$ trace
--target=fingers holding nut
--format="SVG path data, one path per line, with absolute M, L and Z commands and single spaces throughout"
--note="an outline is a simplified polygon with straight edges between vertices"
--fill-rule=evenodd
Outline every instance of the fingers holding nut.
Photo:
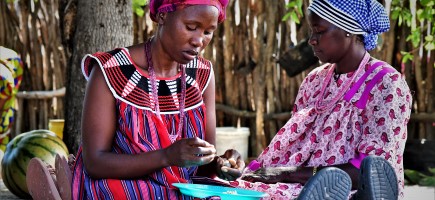
M 236 160 L 233 158 L 229 158 L 228 161 L 230 163 L 230 167 L 233 168 L 238 168 Z
M 228 167 L 230 168 L 232 165 L 230 161 L 229 160 L 225 160 L 223 163 L 223 166 Z

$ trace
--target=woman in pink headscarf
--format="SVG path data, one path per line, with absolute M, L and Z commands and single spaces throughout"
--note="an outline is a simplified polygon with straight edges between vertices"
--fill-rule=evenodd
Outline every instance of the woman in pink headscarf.
M 240 176 L 245 164 L 239 153 L 234 150 L 228 150 L 225 155 L 217 156 L 215 146 L 215 87 L 212 63 L 198 55 L 208 45 L 217 27 L 225 18 L 225 10 L 228 0 L 150 0 L 150 17 L 158 26 L 155 35 L 146 42 L 125 48 L 118 48 L 108 52 L 99 52 L 83 57 L 82 68 L 88 82 L 84 104 L 82 124 L 82 145 L 79 149 L 73 168 L 72 185 L 72 199 L 192 199 L 183 195 L 171 184 L 192 182 L 192 176 L 200 175 L 209 177 L 218 176 L 223 179 L 234 180 Z M 224 166 L 225 161 L 234 159 L 238 165 Z

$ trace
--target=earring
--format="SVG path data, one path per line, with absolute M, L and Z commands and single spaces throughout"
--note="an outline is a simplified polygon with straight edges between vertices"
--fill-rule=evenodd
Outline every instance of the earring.
M 346 37 L 350 37 L 350 33 L 346 33 Z
M 159 18 L 158 23 L 159 25 L 163 25 L 164 17 L 163 13 L 159 13 L 159 17 L 157 18 Z

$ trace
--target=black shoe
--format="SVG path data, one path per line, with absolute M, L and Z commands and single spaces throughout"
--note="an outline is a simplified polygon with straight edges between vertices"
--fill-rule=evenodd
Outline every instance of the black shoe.
M 299 196 L 298 195 L 298 200 L 347 200 L 349 196 L 351 189 L 352 182 L 348 174 L 342 170 L 334 167 L 329 167 L 321 170 L 317 173 L 314 177 L 310 178 L 303 188 Z
M 358 190 L 353 199 L 358 200 L 398 200 L 398 184 L 396 174 L 393 168 L 384 158 L 375 156 L 368 156 L 362 160 L 359 176 Z

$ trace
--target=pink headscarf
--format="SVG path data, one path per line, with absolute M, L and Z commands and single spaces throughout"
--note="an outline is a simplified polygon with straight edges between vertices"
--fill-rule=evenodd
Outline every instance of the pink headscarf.
M 219 10 L 219 14 L 218 23 L 222 22 L 225 18 L 225 9 L 228 4 L 228 0 L 150 0 L 149 7 L 150 5 L 150 16 L 153 21 L 156 21 L 156 17 L 157 13 L 159 13 L 172 12 L 176 10 L 177 6 L 184 5 L 184 6 L 189 5 L 209 5 L 214 6 Z

